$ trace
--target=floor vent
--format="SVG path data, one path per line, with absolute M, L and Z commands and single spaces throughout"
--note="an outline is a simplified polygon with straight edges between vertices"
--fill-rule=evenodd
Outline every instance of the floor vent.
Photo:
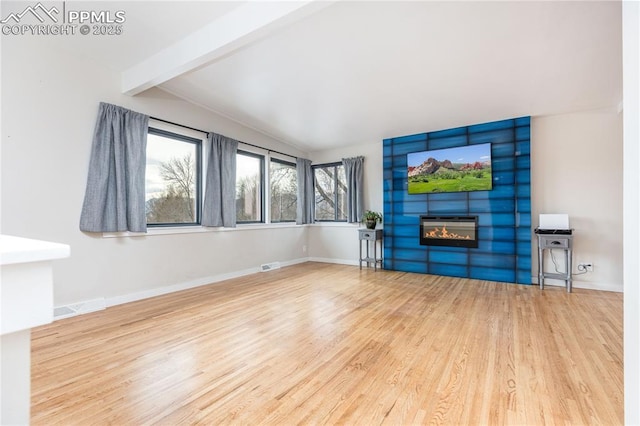
M 58 307 L 54 308 L 54 317 L 58 319 L 75 315 L 76 311 L 66 306 L 61 306 L 63 307 Z
M 67 318 L 74 316 L 97 311 L 106 309 L 106 302 L 104 298 L 95 299 L 89 300 L 75 304 L 71 304 L 62 306 L 54 307 L 54 320 L 62 319 Z
M 278 262 L 271 262 L 273 263 L 262 264 L 260 267 L 261 272 L 264 272 L 276 269 L 280 269 L 280 263 Z

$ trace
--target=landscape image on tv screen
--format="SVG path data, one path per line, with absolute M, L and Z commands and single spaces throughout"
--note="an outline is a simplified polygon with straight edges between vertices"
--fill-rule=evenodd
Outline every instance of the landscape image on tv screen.
M 473 145 L 444 149 L 409 153 L 407 157 L 408 190 L 410 194 L 475 191 L 492 190 L 491 147 L 490 143 Z

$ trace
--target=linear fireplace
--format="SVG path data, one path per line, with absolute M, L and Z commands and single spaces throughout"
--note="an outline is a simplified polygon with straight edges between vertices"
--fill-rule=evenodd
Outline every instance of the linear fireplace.
M 420 216 L 420 245 L 427 245 L 442 246 L 478 248 L 478 220 L 477 216 Z

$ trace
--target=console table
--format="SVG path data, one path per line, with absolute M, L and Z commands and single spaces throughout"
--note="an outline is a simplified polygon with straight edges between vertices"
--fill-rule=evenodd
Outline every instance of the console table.
M 538 241 L 538 263 L 539 269 L 538 274 L 538 278 L 540 289 L 544 289 L 544 278 L 564 280 L 567 292 L 571 292 L 572 288 L 572 234 L 545 234 L 537 233 Z M 559 249 L 564 251 L 564 273 L 553 273 L 544 271 L 544 249 Z
M 368 268 L 372 262 L 374 266 L 374 270 L 376 270 L 379 262 L 381 269 L 382 267 L 382 247 L 383 229 L 359 229 L 359 266 L 362 270 L 362 263 L 366 262 Z M 380 255 L 378 258 L 377 246 L 380 241 Z M 363 241 L 366 247 L 364 258 L 363 256 L 363 249 L 362 247 Z M 370 245 L 373 245 L 373 256 L 370 255 Z

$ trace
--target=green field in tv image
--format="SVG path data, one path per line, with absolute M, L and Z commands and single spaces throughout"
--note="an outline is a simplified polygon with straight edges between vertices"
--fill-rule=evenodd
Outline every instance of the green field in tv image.
M 408 189 L 409 194 L 477 191 L 492 190 L 491 143 L 436 150 L 411 153 L 407 155 Z

